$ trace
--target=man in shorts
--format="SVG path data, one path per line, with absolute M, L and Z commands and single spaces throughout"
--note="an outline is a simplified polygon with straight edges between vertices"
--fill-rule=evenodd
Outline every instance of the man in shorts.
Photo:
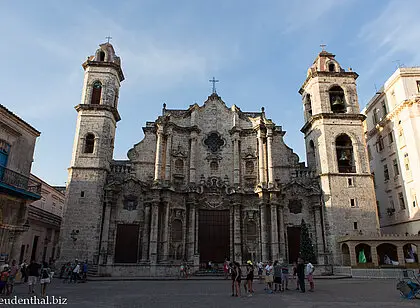
M 274 271 L 273 266 L 271 261 L 269 261 L 265 268 L 266 275 L 265 277 L 265 281 L 267 289 L 267 293 L 273 293 L 273 289 L 272 287 L 274 278 Z
M 246 269 L 247 271 L 246 276 L 246 280 L 244 283 L 244 287 L 246 294 L 248 291 L 248 297 L 252 296 L 253 291 L 254 293 L 253 287 L 254 271 L 254 267 L 252 261 L 248 260 L 247 263 Z
M 39 275 L 39 273 L 40 265 L 35 262 L 35 260 L 31 260 L 31 262 L 28 267 L 28 281 L 29 293 L 35 293 L 34 288 L 35 284 L 36 285 Z

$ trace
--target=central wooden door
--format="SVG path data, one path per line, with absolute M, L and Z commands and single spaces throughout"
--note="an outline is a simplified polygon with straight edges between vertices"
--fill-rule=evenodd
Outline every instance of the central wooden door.
M 139 225 L 135 224 L 117 224 L 117 232 L 115 250 L 115 263 L 137 263 L 138 255 Z
M 300 245 L 300 237 L 301 229 L 298 225 L 298 227 L 288 227 L 287 229 L 288 247 L 289 263 L 296 262 L 298 257 L 299 257 Z
M 230 254 L 230 243 L 229 239 L 230 229 L 230 215 L 229 210 L 199 210 L 199 242 L 200 262 L 205 263 L 209 261 L 220 263 L 224 262 L 225 258 L 228 258 Z

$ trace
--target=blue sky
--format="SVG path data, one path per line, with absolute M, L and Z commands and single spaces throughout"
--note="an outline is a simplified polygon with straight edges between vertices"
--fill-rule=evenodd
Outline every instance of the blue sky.
M 336 54 L 336 58 L 344 68 L 350 67 L 360 75 L 358 82 L 359 102 L 362 108 L 374 93 L 396 68 L 396 60 L 407 66 L 420 65 L 419 43 L 420 39 L 420 0 L 373 1 L 354 0 L 234 1 L 227 0 L 199 1 L 152 1 L 44 1 L 0 1 L 0 55 L 3 73 L 0 77 L 1 103 L 42 132 L 36 146 L 32 172 L 51 184 L 62 185 L 66 182 L 75 131 L 76 113 L 73 107 L 80 102 L 83 78 L 82 62 L 110 35 L 117 54 L 121 57 L 125 78 L 120 93 L 119 109 L 122 120 L 118 123 L 114 158 L 125 159 L 128 150 L 143 138 L 142 128 L 146 121 L 154 121 L 161 111 L 164 101 L 169 108 L 186 108 L 193 103 L 202 104 L 211 92 L 211 84 L 207 81 L 213 76 L 220 80 L 217 86 L 218 92 L 229 107 L 235 104 L 245 111 L 258 111 L 264 105 L 267 115 L 286 130 L 286 143 L 305 161 L 303 135 L 300 130 L 303 124 L 302 106 L 298 91 L 306 76 L 306 72 L 320 50 L 320 43 L 327 43 L 327 51 Z

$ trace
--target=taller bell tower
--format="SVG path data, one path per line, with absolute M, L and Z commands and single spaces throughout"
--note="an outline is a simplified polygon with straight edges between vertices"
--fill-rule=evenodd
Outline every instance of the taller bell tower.
M 78 114 L 71 163 L 69 168 L 66 195 L 66 211 L 64 215 L 60 234 L 61 240 L 60 260 L 66 262 L 77 258 L 87 260 L 91 263 L 97 263 L 104 205 L 104 187 L 113 155 L 114 142 L 116 125 L 120 118 L 118 111 L 118 96 L 120 84 L 124 79 L 120 58 L 116 56 L 113 46 L 109 43 L 104 43 L 99 46 L 94 56 L 90 56 L 82 65 L 85 72 L 81 103 L 75 107 Z
M 359 75 L 351 70 L 345 71 L 335 59 L 335 55 L 323 50 L 317 57 L 307 72 L 307 77 L 299 92 L 302 96 L 305 123 L 301 131 L 304 133 L 308 166 L 318 173 L 322 192 L 323 200 L 326 241 L 328 251 L 332 257 L 325 261 L 330 264 L 341 264 L 341 248 L 337 241 L 340 236 L 360 234 L 378 234 L 379 228 L 373 179 L 370 172 L 362 121 L 366 117 L 360 113 L 356 87 L 356 80 Z

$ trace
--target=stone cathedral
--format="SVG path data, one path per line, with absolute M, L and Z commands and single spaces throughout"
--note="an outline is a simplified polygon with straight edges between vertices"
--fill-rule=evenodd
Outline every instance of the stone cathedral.
M 187 262 L 195 271 L 208 262 L 221 263 L 226 259 L 243 262 L 247 260 L 262 261 L 283 259 L 291 263 L 298 258 L 301 220 L 307 224 L 319 266 L 327 270 L 328 266 L 342 263 L 338 237 L 361 232 L 378 233 L 378 225 L 373 180 L 369 170 L 362 125 L 364 117 L 359 111 L 355 81 L 358 76 L 355 72 L 343 70 L 332 54 L 322 50 L 307 72 L 307 76 L 299 92 L 302 96 L 305 123 L 302 129 L 307 150 L 307 167 L 284 141 L 285 131 L 270 119 L 263 108 L 259 111 L 247 112 L 234 105 L 229 108 L 215 90 L 202 104 L 189 105 L 184 109 L 169 109 L 164 103 L 161 116 L 143 126 L 144 138 L 128 151 L 128 160 L 113 160 L 114 137 L 117 123 L 120 119 L 118 110 L 120 85 L 124 79 L 121 62 L 110 43 L 105 43 L 82 64 L 85 72 L 81 103 L 76 106 L 77 122 L 66 196 L 67 208 L 62 225 L 61 238 L 60 261 L 87 260 L 99 275 L 125 276 L 172 275 L 178 272 L 180 263 Z

